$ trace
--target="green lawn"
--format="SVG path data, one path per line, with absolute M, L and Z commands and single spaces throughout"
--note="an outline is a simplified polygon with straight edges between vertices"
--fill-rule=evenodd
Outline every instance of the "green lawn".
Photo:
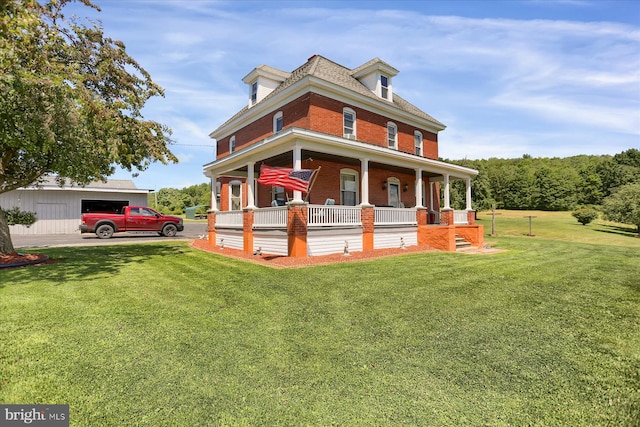
M 525 237 L 529 224 L 519 214 L 498 219 L 498 237 L 487 239 L 507 252 L 487 256 L 431 252 L 370 261 L 299 269 L 277 270 L 194 250 L 182 243 L 62 248 L 42 250 L 60 262 L 40 267 L 0 271 L 0 403 L 69 403 L 72 426 L 337 425 L 362 426 L 414 425 L 419 426 L 539 425 L 548 426 L 639 425 L 640 414 L 640 240 L 607 230 L 606 225 L 582 226 L 549 218 L 540 212 L 534 237 Z

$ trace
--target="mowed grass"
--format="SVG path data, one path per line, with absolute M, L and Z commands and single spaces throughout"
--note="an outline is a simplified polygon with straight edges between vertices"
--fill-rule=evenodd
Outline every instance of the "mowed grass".
M 575 426 L 640 425 L 640 240 L 577 225 L 574 243 L 556 237 L 566 228 L 541 216 L 536 230 L 534 239 L 514 231 L 512 236 L 491 238 L 492 244 L 509 251 L 492 255 L 472 255 L 436 252 L 300 269 L 276 270 L 191 249 L 182 243 L 44 249 L 57 263 L 39 267 L 0 271 L 0 403 L 69 403 L 72 426 L 338 425 L 361 426 L 414 425 L 418 426 L 505 425 Z M 508 222 L 497 229 L 507 234 Z

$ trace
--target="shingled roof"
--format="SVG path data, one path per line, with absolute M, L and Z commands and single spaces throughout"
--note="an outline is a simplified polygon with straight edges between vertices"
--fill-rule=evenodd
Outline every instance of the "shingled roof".
M 381 62 L 389 67 L 393 68 L 379 59 L 375 58 L 360 66 L 354 69 L 349 69 L 326 58 L 320 55 L 314 55 L 304 64 L 290 73 L 288 77 L 275 89 L 258 103 L 251 107 L 252 108 L 277 96 L 277 95 L 306 77 L 311 76 L 340 86 L 349 90 L 380 102 L 385 102 L 390 104 L 402 111 L 430 121 L 435 124 L 445 127 L 445 125 L 404 99 L 394 92 L 392 102 L 379 97 L 353 76 L 359 70 L 369 66 L 376 61 Z M 243 115 L 250 109 L 246 106 L 220 126 L 212 133 L 232 122 Z M 274 69 L 280 72 L 283 76 L 287 73 L 280 70 Z

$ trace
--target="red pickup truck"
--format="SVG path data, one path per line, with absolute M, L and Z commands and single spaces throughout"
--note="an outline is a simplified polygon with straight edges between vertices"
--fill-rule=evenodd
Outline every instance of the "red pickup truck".
M 80 229 L 81 233 L 95 233 L 99 238 L 106 239 L 111 237 L 115 232 L 134 231 L 155 231 L 164 236 L 171 237 L 175 236 L 177 232 L 183 231 L 184 227 L 182 218 L 171 216 L 165 216 L 147 207 L 137 206 L 124 206 L 122 214 L 112 213 L 87 213 L 82 215 Z

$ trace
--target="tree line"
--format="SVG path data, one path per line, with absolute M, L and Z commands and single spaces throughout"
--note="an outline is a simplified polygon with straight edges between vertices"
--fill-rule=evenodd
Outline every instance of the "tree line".
M 209 183 L 202 183 L 180 189 L 172 188 L 162 188 L 158 191 L 154 193 L 150 193 L 148 197 L 148 205 L 154 208 L 163 214 L 176 215 L 180 215 L 185 213 L 186 208 L 190 207 L 199 206 L 196 210 L 196 214 L 204 214 L 209 208 L 211 204 L 211 188 Z
M 493 204 L 502 209 L 560 211 L 568 211 L 587 206 L 601 206 L 606 198 L 623 186 L 640 183 L 640 149 L 630 149 L 614 155 L 582 155 L 564 158 L 534 158 L 526 154 L 522 158 L 510 159 L 492 158 L 484 160 L 444 160 L 452 163 L 478 170 L 479 174 L 472 178 L 472 207 L 477 210 L 488 210 Z M 466 184 L 462 181 L 451 181 L 451 206 L 455 209 L 465 209 Z

